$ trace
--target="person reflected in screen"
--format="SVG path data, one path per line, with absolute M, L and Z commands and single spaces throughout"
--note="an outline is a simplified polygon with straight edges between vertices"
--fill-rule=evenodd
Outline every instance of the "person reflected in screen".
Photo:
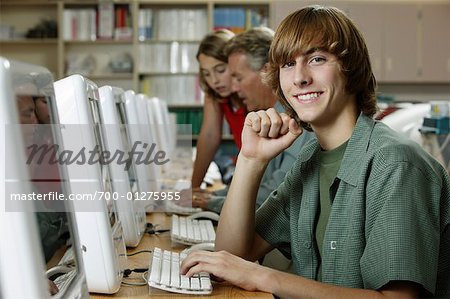
M 239 154 L 235 173 L 221 215 L 216 234 L 215 252 L 193 251 L 183 260 L 180 272 L 189 276 L 201 272 L 208 272 L 219 279 L 252 291 L 257 290 L 268 292 L 282 298 L 450 298 L 450 178 L 443 166 L 423 150 L 418 144 L 394 131 L 384 124 L 373 119 L 376 109 L 376 81 L 372 71 L 368 50 L 361 33 L 352 21 L 341 11 L 333 7 L 309 6 L 292 13 L 281 22 L 277 30 L 270 50 L 267 80 L 286 108 L 286 114 L 271 110 L 251 112 L 247 115 L 242 136 L 243 144 Z M 255 202 L 259 184 L 269 161 L 294 142 L 306 130 L 312 130 L 317 138 L 301 149 L 296 161 L 282 183 L 255 213 Z M 295 274 L 282 272 L 253 263 L 273 248 L 277 248 L 292 259 Z
M 64 213 L 36 212 L 37 222 L 39 226 L 40 238 L 42 245 L 46 262 L 48 262 L 59 247 L 66 243 L 68 230 L 66 218 Z M 37 136 L 39 120 L 36 111 L 36 105 L 34 96 L 30 95 L 16 95 L 20 123 L 24 141 L 26 147 L 33 144 L 36 140 Z M 38 174 L 39 165 L 36 163 L 30 163 L 30 169 L 31 181 L 35 181 Z M 54 282 L 47 278 L 48 287 L 50 294 L 54 295 L 59 291 Z M 37 192 L 41 192 L 41 190 L 35 186 Z
M 222 140 L 222 131 L 224 118 L 228 124 L 236 145 L 239 150 L 241 146 L 241 135 L 246 113 L 245 107 L 242 102 L 231 89 L 231 78 L 228 66 L 228 60 L 223 51 L 225 45 L 235 34 L 226 29 L 220 29 L 205 36 L 202 40 L 199 46 L 196 57 L 199 63 L 200 68 L 199 73 L 200 85 L 205 93 L 203 111 L 203 118 L 199 136 L 197 142 L 197 147 L 191 182 L 194 190 L 199 189 L 207 171 L 209 166 L 218 150 Z
M 36 110 L 36 114 L 40 124 L 50 124 L 50 116 L 49 109 L 46 97 L 44 96 L 37 96 L 34 98 L 35 102 Z
M 15 98 L 17 98 L 17 104 L 19 116 L 19 120 L 20 124 L 22 124 L 21 128 L 23 132 L 23 136 L 24 140 L 26 146 L 33 143 L 35 133 L 37 129 L 38 120 L 35 111 L 36 107 L 35 106 L 34 100 L 32 96 L 24 95 L 19 95 Z

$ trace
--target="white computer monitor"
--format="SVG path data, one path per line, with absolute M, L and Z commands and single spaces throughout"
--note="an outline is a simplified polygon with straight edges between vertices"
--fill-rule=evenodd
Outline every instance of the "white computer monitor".
M 57 107 L 62 126 L 61 130 L 65 150 L 72 162 L 67 164 L 69 182 L 72 192 L 77 200 L 74 200 L 75 211 L 81 246 L 85 249 L 82 251 L 88 288 L 90 292 L 106 293 L 116 293 L 120 287 L 127 261 L 122 225 L 118 218 L 116 205 L 113 199 L 116 194 L 112 187 L 109 169 L 101 154 L 105 152 L 105 137 L 101 127 L 102 121 L 99 105 L 99 96 L 96 84 L 80 75 L 72 75 L 54 82 Z M 89 151 L 89 160 L 86 156 Z
M 147 99 L 147 111 L 152 128 L 154 128 L 154 136 L 156 136 L 157 143 L 160 148 L 165 152 L 168 157 L 171 157 L 170 137 L 168 133 L 169 131 L 169 124 L 165 123 L 164 111 L 160 100 L 156 97 L 152 97 Z M 165 173 L 169 172 L 171 167 L 171 162 L 161 165 L 162 172 Z
M 160 100 L 160 106 L 162 110 L 164 118 L 164 123 L 167 124 L 166 129 L 166 135 L 169 136 L 169 142 L 170 154 L 174 154 L 175 148 L 177 144 L 177 127 L 176 114 L 174 113 L 169 113 L 169 109 L 166 101 L 164 101 Z
M 114 191 L 119 193 L 117 200 L 118 215 L 123 227 L 125 243 L 128 247 L 137 247 L 144 234 L 146 227 L 146 220 L 145 209 L 134 199 L 137 191 L 139 193 L 138 179 L 135 169 L 135 163 L 124 164 L 115 162 L 109 164 Z M 104 123 L 103 127 L 105 134 L 106 149 L 113 154 L 117 152 L 124 155 L 123 161 L 133 158 L 129 154 L 132 148 L 129 133 L 129 129 L 124 108 L 124 92 L 121 88 L 109 86 L 101 86 L 99 90 L 101 112 Z
M 53 85 L 53 78 L 50 72 L 42 67 L 10 60 L 0 57 L 0 101 L 1 137 L 2 175 L 1 183 L 2 203 L 0 209 L 0 298 L 89 298 L 81 256 L 81 249 L 72 212 L 72 204 L 68 201 L 54 202 L 45 197 L 57 192 L 66 196 L 70 191 L 69 187 L 62 178 L 65 173 L 64 167 L 58 164 L 50 166 L 45 159 L 39 163 L 29 162 L 30 154 L 29 146 L 42 145 L 61 144 Z M 72 254 L 70 265 L 64 267 L 64 271 L 54 271 L 52 277 L 47 277 L 45 272 L 52 269 L 69 250 Z M 56 277 L 59 282 L 66 280 L 66 284 L 58 283 L 59 289 L 51 296 L 49 286 Z M 17 200 L 17 196 L 28 199 L 44 198 L 44 200 Z
M 161 146 L 158 143 L 155 127 L 149 117 L 147 110 L 148 97 L 146 95 L 139 93 L 141 94 L 136 94 L 135 98 L 137 109 L 139 122 L 143 129 L 142 132 L 144 137 L 143 142 L 155 147 L 154 151 L 157 152 L 162 150 Z M 151 162 L 148 166 L 148 170 L 152 179 L 152 191 L 156 192 L 160 191 L 161 187 L 162 166 Z
M 125 98 L 124 102 L 125 106 L 125 113 L 129 124 L 131 141 L 132 145 L 138 144 L 143 145 L 143 143 L 147 143 L 148 137 L 146 132 L 148 125 L 143 124 L 143 123 L 138 115 L 143 113 L 138 111 L 141 107 L 136 99 L 136 93 L 132 90 L 127 90 L 124 94 Z M 152 166 L 137 162 L 138 157 L 134 156 L 135 167 L 141 191 L 141 193 L 158 191 L 158 182 L 156 181 L 156 177 L 155 171 Z M 147 212 L 153 211 L 155 206 L 155 202 L 151 200 L 143 200 L 138 202 L 144 207 Z

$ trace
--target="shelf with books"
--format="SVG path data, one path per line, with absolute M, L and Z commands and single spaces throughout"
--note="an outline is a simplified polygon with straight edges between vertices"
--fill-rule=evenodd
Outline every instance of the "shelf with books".
M 78 2 L 64 2 L 63 15 L 62 38 L 66 41 L 79 41 L 116 40 L 120 40 L 132 42 L 133 36 L 132 1 L 118 3 L 113 1 L 82 1 Z
M 214 4 L 213 25 L 213 29 L 220 29 L 225 28 L 237 33 L 242 32 L 249 28 L 261 26 L 269 26 L 269 3 L 246 3 L 232 4 L 223 2 Z
M 208 6 L 206 1 L 201 2 L 189 1 L 168 3 L 146 1 L 138 4 L 138 24 L 137 51 L 139 87 L 140 91 L 166 101 L 170 105 L 174 103 L 181 104 L 200 104 L 201 96 L 198 83 L 198 65 L 195 57 L 199 42 L 208 31 Z
M 133 1 L 64 1 L 61 11 L 62 23 L 61 30 L 62 50 L 61 67 L 63 76 L 78 73 L 83 75 L 96 82 L 99 86 L 105 84 L 114 85 L 126 89 L 134 89 L 134 72 L 133 67 L 134 63 L 133 36 Z
M 208 7 L 206 3 L 187 2 L 179 3 L 168 1 L 164 4 L 160 2 L 153 3 L 149 1 L 139 3 L 138 8 L 138 41 L 152 40 L 163 41 L 199 41 L 208 31 Z
M 198 85 L 198 66 L 195 56 L 200 40 L 214 28 L 214 10 L 231 8 L 245 11 L 246 18 L 251 15 L 250 10 L 263 11 L 264 16 L 272 0 L 247 0 L 244 4 L 237 0 L 42 0 L 0 0 L 0 38 L 1 56 L 45 66 L 54 73 L 55 79 L 59 79 L 75 72 L 81 73 L 94 80 L 112 84 L 117 84 L 121 87 L 133 89 L 137 92 L 145 92 L 166 100 L 169 104 L 201 106 L 202 94 Z M 122 67 L 127 64 L 119 60 L 112 69 L 110 61 L 116 55 L 131 55 L 132 68 L 124 72 Z M 47 31 L 32 30 L 43 24 L 48 27 Z

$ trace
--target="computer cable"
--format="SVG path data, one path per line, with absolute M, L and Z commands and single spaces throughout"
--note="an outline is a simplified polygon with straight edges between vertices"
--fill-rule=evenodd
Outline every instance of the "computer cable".
M 160 224 L 155 224 L 155 225 L 151 223 L 147 223 L 145 233 L 152 234 L 160 234 L 165 232 L 169 232 L 171 230 L 169 229 L 156 229 L 159 225 Z
M 127 257 L 132 256 L 143 253 L 152 253 L 152 250 L 140 250 L 142 251 L 138 251 L 133 253 L 127 254 Z
M 122 284 L 126 285 L 135 286 L 143 286 L 147 285 L 148 281 L 147 280 L 146 275 L 148 272 L 148 268 L 138 268 L 134 269 L 126 269 L 124 272 L 124 278 L 128 278 L 133 272 L 138 273 L 142 273 L 142 277 L 141 277 L 144 282 L 132 282 L 128 280 L 128 281 L 123 280 L 122 283 Z
M 69 272 L 73 270 L 74 268 L 73 266 L 69 266 L 64 264 L 60 265 L 57 265 L 46 271 L 46 277 L 49 278 L 49 279 L 58 274 L 64 274 Z

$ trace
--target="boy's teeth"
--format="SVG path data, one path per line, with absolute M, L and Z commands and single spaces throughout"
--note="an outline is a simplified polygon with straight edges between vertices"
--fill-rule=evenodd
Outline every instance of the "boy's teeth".
M 299 94 L 298 99 L 303 100 L 309 100 L 315 98 L 317 98 L 319 95 L 319 93 L 309 93 L 311 94 L 300 95 Z

